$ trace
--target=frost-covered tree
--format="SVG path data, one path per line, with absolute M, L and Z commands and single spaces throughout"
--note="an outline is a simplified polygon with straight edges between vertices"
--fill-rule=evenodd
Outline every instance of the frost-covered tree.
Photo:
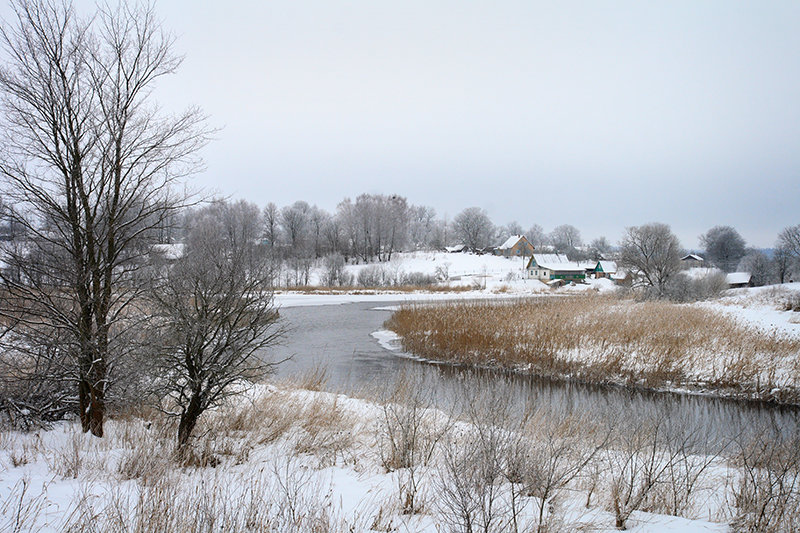
M 533 245 L 535 249 L 539 249 L 549 243 L 542 227 L 537 224 L 533 224 L 528 230 L 525 235 L 529 242 Z
M 498 228 L 498 233 L 497 237 L 498 244 L 504 241 L 508 238 L 513 235 L 523 235 L 524 231 L 521 225 L 516 221 L 512 221 L 507 224 Z
M 305 255 L 310 239 L 310 222 L 311 208 L 307 202 L 303 201 L 298 201 L 290 206 L 287 206 L 281 209 L 279 221 L 284 240 L 289 248 L 288 254 L 295 256 Z
M 436 226 L 436 212 L 434 208 L 426 206 L 411 206 L 409 209 L 409 232 L 408 237 L 411 245 L 416 249 L 425 249 L 431 247 Z
M 582 244 L 580 232 L 576 227 L 568 224 L 564 224 L 554 228 L 550 235 L 550 240 L 551 242 L 558 252 L 569 254 Z
M 478 207 L 470 207 L 465 209 L 453 218 L 453 227 L 454 231 L 463 244 L 472 249 L 482 249 L 489 245 L 494 233 L 494 225 L 485 210 Z
M 651 223 L 640 226 L 628 227 L 620 244 L 619 265 L 630 272 L 640 285 L 644 285 L 655 290 L 658 296 L 663 296 L 671 279 L 679 272 L 681 251 L 680 243 L 667 224 L 660 223 Z
M 751 275 L 751 282 L 756 286 L 762 286 L 771 283 L 774 277 L 774 264 L 761 250 L 752 250 L 741 259 L 736 270 L 743 272 L 749 272 Z
M 270 202 L 265 207 L 262 214 L 263 226 L 263 236 L 270 249 L 273 249 L 278 243 L 280 231 L 280 213 L 276 203 Z
M 589 245 L 589 253 L 592 260 L 601 260 L 605 258 L 611 250 L 611 245 L 605 236 L 600 236 L 592 241 Z
M 737 231 L 731 226 L 715 226 L 700 237 L 700 243 L 705 250 L 706 258 L 711 260 L 715 265 L 724 271 L 729 272 L 734 270 L 745 253 L 745 241 Z
M 337 206 L 337 217 L 341 223 L 351 256 L 358 257 L 364 261 L 369 261 L 375 258 L 379 260 L 391 260 L 392 254 L 403 247 L 407 243 L 410 214 L 406 198 L 396 195 L 361 194 L 354 202 L 347 198 Z

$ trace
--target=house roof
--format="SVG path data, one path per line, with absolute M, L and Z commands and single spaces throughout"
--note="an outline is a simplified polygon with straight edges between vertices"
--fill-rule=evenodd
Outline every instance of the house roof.
M 445 250 L 448 252 L 454 253 L 463 251 L 466 247 L 466 245 L 462 244 L 461 244 L 453 246 L 445 247 Z
M 734 272 L 726 275 L 726 281 L 729 285 L 748 284 L 752 278 L 751 273 L 745 272 Z
M 681 261 L 690 260 L 700 261 L 704 261 L 704 260 L 701 256 L 694 254 L 689 254 L 681 258 Z
M 509 249 L 514 247 L 518 242 L 525 237 L 521 235 L 511 235 L 505 242 L 496 248 L 502 250 Z
M 539 267 L 550 270 L 558 272 L 574 272 L 585 273 L 585 267 L 569 262 L 564 263 L 558 262 L 554 262 L 552 263 L 549 262 L 545 263 L 537 263 Z
M 611 274 L 617 272 L 617 264 L 612 261 L 598 261 L 595 270 L 599 270 L 605 273 Z
M 596 262 L 594 261 L 574 261 L 576 262 L 572 262 L 572 264 L 585 270 L 594 270 L 596 266 Z
M 557 254 L 533 254 L 530 261 L 528 263 L 527 268 L 530 268 L 535 265 L 542 265 L 542 263 L 568 263 L 569 261 L 565 256 Z

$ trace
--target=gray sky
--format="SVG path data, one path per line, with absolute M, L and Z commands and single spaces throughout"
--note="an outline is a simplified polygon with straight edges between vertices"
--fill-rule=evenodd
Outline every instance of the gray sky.
M 167 110 L 198 104 L 221 130 L 204 152 L 207 168 L 195 183 L 263 206 L 270 200 L 281 206 L 302 199 L 332 211 L 342 198 L 366 192 L 398 193 L 450 217 L 472 205 L 486 208 L 495 223 L 541 224 L 547 231 L 562 223 L 577 225 L 586 241 L 602 234 L 616 243 L 625 227 L 656 220 L 670 224 L 686 247 L 698 247 L 697 236 L 717 224 L 734 225 L 751 245 L 770 246 L 781 228 L 800 221 L 800 2 L 568 2 L 298 1 L 222 2 L 161 0 L 156 10 L 177 37 L 176 50 L 187 57 L 178 74 L 160 84 L 157 98 Z

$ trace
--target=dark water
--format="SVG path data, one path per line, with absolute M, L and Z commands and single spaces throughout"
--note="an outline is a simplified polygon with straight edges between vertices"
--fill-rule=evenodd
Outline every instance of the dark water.
M 392 305 L 392 301 L 287 308 L 281 310 L 281 316 L 289 330 L 282 345 L 270 350 L 270 359 L 292 358 L 279 366 L 278 377 L 299 376 L 321 364 L 327 369 L 327 388 L 345 392 L 361 389 L 381 390 L 386 388 L 402 373 L 422 374 L 428 386 L 436 387 L 439 401 L 447 404 L 457 391 L 501 387 L 520 405 L 543 408 L 561 415 L 577 412 L 598 419 L 613 419 L 619 415 L 630 414 L 628 424 L 636 424 L 635 420 L 666 420 L 678 431 L 700 432 L 709 440 L 727 441 L 743 434 L 766 432 L 784 436 L 800 431 L 800 409 L 698 396 L 631 390 L 623 388 L 557 382 L 529 377 L 426 363 L 400 356 L 381 347 L 370 334 L 380 328 L 391 312 L 374 309 L 380 306 Z

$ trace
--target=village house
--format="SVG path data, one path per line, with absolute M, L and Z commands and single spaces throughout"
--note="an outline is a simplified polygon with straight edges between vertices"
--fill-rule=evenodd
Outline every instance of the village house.
M 593 272 L 595 279 L 605 278 L 612 279 L 612 277 L 617 271 L 617 266 L 615 262 L 611 261 L 601 261 L 603 260 L 597 262 Z
M 701 256 L 694 254 L 688 254 L 680 259 L 682 268 L 687 269 L 696 268 L 705 266 L 704 260 Z
M 521 235 L 513 235 L 494 250 L 495 255 L 501 255 L 505 257 L 510 257 L 531 256 L 534 251 L 534 246 L 529 242 L 525 236 Z
M 729 288 L 738 288 L 751 287 L 753 286 L 752 279 L 752 275 L 747 272 L 734 272 L 726 274 L 726 282 Z
M 548 282 L 553 280 L 576 281 L 580 281 L 585 280 L 586 276 L 585 266 L 570 262 L 565 256 L 557 254 L 533 254 L 526 268 L 527 277 L 530 279 L 537 279 L 544 282 Z

